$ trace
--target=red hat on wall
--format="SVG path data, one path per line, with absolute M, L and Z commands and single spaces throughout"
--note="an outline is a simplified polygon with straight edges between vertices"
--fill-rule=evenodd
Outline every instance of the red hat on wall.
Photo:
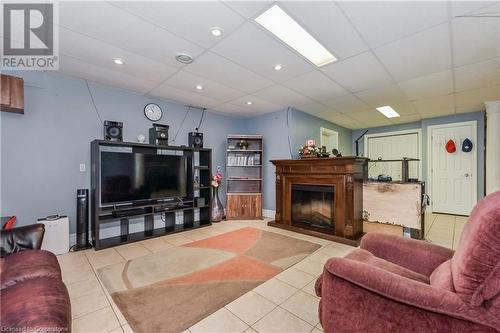
M 454 141 L 450 139 L 446 144 L 445 147 L 447 152 L 450 153 L 454 153 L 456 150 L 456 146 Z

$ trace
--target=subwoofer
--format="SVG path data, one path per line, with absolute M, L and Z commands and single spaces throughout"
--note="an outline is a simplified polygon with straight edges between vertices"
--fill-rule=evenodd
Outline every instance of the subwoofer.
M 188 146 L 192 148 L 203 148 L 203 133 L 197 132 L 190 132 L 188 135 Z
M 76 226 L 76 241 L 75 250 L 81 250 L 86 249 L 91 247 L 89 240 L 89 189 L 77 189 L 77 203 Z
M 123 141 L 123 123 L 121 122 L 110 121 L 106 120 L 105 122 L 104 120 L 104 139 L 108 141 L 119 141 L 119 142 Z

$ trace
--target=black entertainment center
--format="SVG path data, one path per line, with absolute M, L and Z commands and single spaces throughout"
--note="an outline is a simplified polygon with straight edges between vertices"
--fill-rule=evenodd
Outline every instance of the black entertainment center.
M 131 242 L 211 225 L 210 210 L 211 190 L 210 186 L 211 174 L 211 149 L 182 147 L 100 140 L 93 140 L 91 144 L 91 213 L 92 243 L 97 250 Z M 120 234 L 111 237 L 101 238 L 102 227 L 118 221 L 120 226 Z M 130 232 L 130 224 L 139 222 L 143 223 L 142 231 Z

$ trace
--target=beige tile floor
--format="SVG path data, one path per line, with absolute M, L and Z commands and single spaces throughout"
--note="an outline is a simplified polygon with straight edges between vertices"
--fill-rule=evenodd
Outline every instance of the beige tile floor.
M 57 256 L 63 273 L 63 279 L 68 288 L 72 305 L 73 333 L 129 333 L 133 332 L 96 275 L 96 269 L 102 267 L 197 240 L 220 234 L 247 226 L 251 226 L 318 243 L 323 246 L 314 253 L 270 280 L 257 287 L 191 327 L 185 332 L 189 333 L 290 332 L 323 332 L 318 320 L 317 309 L 319 299 L 314 292 L 314 284 L 328 258 L 335 256 L 343 256 L 352 251 L 352 247 L 267 226 L 265 221 L 236 221 L 216 223 L 209 227 L 125 245 L 99 251 L 90 250 Z M 426 214 L 426 238 L 431 242 L 452 248 L 456 246 L 466 218 L 444 215 Z
M 436 214 L 430 213 L 426 214 L 425 227 L 426 230 L 425 237 L 429 242 L 456 250 L 459 243 L 461 234 L 464 226 L 467 221 L 468 217 L 443 214 Z

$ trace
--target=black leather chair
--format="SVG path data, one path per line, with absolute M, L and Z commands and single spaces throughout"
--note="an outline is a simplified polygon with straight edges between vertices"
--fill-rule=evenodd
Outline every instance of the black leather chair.
M 0 319 L 0 332 L 21 332 L 34 330 L 45 333 L 54 332 L 71 332 L 71 306 L 67 289 L 63 282 L 60 268 L 56 256 L 48 251 L 40 250 L 42 243 L 45 229 L 43 224 L 34 224 L 0 231 L 1 250 L 0 267 L 1 276 L 0 283 L 1 296 Z
M 1 250 L 0 256 L 4 257 L 10 254 L 25 250 L 36 250 L 41 248 L 42 243 L 45 230 L 45 226 L 40 223 L 8 229 L 1 230 L 0 235 L 0 240 Z

